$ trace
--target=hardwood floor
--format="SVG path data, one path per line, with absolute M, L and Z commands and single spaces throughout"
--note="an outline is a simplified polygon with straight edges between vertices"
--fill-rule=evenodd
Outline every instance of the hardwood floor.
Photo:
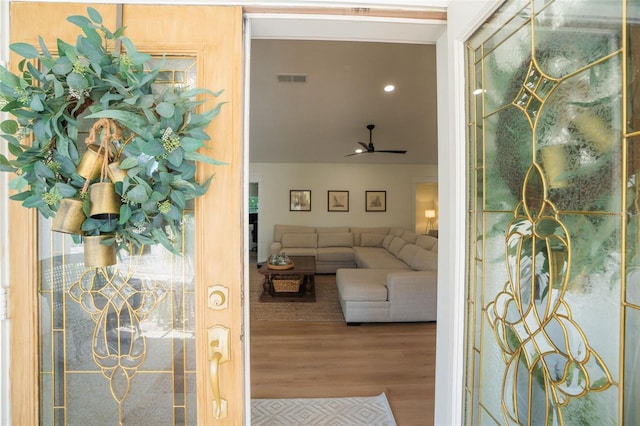
M 291 398 L 316 397 L 373 396 L 385 391 L 398 426 L 433 425 L 435 367 L 436 323 L 407 323 L 363 324 L 359 326 L 347 326 L 345 322 L 317 321 L 253 321 L 251 325 L 251 394 L 253 398 Z

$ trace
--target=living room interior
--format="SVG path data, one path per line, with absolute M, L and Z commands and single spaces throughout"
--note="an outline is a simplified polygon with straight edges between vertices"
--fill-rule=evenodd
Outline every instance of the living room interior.
M 250 210 L 249 245 L 252 259 L 259 264 L 267 259 L 275 224 L 326 226 L 381 226 L 400 227 L 421 234 L 437 230 L 438 211 L 437 178 L 436 73 L 434 45 L 369 42 L 253 39 L 251 52 L 249 152 Z M 394 394 L 389 399 L 396 417 L 414 424 L 429 424 L 433 411 L 433 373 L 435 358 L 435 323 L 398 323 L 376 328 L 374 324 L 355 328 L 346 326 L 338 303 L 327 316 L 338 315 L 340 321 L 332 322 L 317 312 L 305 313 L 306 303 L 273 308 L 284 320 L 276 322 L 280 332 L 273 332 L 274 320 L 266 325 L 262 320 L 252 322 L 252 393 L 258 392 L 257 397 L 286 396 L 287 389 L 297 395 L 328 396 L 327 392 L 370 390 L 373 384 L 335 383 L 336 390 L 328 391 L 318 376 L 306 370 L 315 368 L 298 359 L 305 357 L 297 347 L 321 337 L 339 359 L 349 356 L 356 350 L 351 346 L 342 353 L 336 346 L 351 333 L 369 335 L 371 347 L 361 341 L 359 352 L 398 358 L 394 346 L 380 350 L 377 340 L 380 335 L 391 333 L 404 340 L 397 342 L 413 357 L 400 363 L 408 370 L 388 372 L 400 378 L 379 377 L 378 384 Z M 366 191 L 385 191 L 386 203 L 384 211 L 366 211 Z M 310 203 L 308 210 L 291 210 L 290 191 L 309 191 Z M 329 191 L 348 192 L 347 208 L 337 211 L 329 211 Z M 277 340 L 280 351 L 270 348 L 268 357 L 286 357 L 291 374 L 276 367 L 283 359 L 254 361 L 267 351 L 265 340 L 272 346 Z M 406 154 L 376 152 L 351 155 L 358 147 L 371 141 L 377 150 L 407 150 Z M 352 375 L 374 375 L 384 367 L 370 364 L 371 356 L 357 368 L 365 369 Z M 293 381 L 277 394 L 264 380 L 274 383 Z M 410 397 L 389 386 L 393 383 L 412 392 Z M 297 315 L 309 315 L 310 321 L 289 320 Z M 253 281 L 261 279 L 253 266 L 249 272 Z M 391 93 L 383 90 L 389 83 L 396 87 Z M 373 130 L 366 129 L 368 124 L 375 124 Z M 417 418 L 428 423 L 415 423 Z M 412 370 L 417 376 L 409 379 Z M 301 323 L 313 324 L 302 328 Z
M 423 233 L 428 221 L 436 224 L 437 218 L 425 218 L 424 210 L 437 210 L 437 191 L 418 188 L 419 197 L 415 186 L 425 183 L 437 183 L 437 146 L 435 45 L 414 44 L 304 40 L 252 40 L 249 127 L 249 180 L 257 189 L 257 257 L 264 261 L 273 236 L 273 224 L 315 224 L 319 226 L 342 226 L 350 224 L 361 226 L 397 226 Z M 387 211 L 365 212 L 365 191 L 386 191 Z M 311 195 L 311 209 L 307 211 L 289 211 L 290 190 L 308 190 Z M 348 191 L 349 209 L 338 212 L 329 212 L 327 206 L 328 191 Z M 368 144 L 371 139 L 376 150 L 407 150 L 406 154 L 376 152 L 350 156 L 361 142 Z M 395 91 L 385 93 L 384 86 L 394 84 Z M 366 128 L 370 123 L 376 126 L 371 132 Z

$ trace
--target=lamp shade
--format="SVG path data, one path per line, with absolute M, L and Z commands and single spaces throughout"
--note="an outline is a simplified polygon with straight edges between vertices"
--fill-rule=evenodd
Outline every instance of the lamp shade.
M 436 214 L 435 210 L 430 209 L 426 209 L 428 210 L 425 210 L 425 217 L 428 218 L 433 218 L 437 215 Z

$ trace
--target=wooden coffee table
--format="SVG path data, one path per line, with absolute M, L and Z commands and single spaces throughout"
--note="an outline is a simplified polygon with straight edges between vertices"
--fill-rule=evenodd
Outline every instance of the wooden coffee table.
M 315 302 L 315 280 L 316 264 L 314 256 L 289 256 L 293 263 L 294 267 L 290 269 L 281 270 L 269 269 L 266 261 L 257 271 L 264 276 L 263 287 L 263 291 L 260 297 L 260 302 Z M 302 281 L 298 292 L 279 292 L 275 291 L 273 283 L 274 277 L 290 277 L 292 278 L 299 277 Z

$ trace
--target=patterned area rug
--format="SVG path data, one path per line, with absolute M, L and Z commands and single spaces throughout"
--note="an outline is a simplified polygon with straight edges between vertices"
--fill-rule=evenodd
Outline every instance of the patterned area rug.
M 256 266 L 252 265 L 250 273 L 250 317 L 252 321 L 344 321 L 338 297 L 335 275 L 315 275 L 316 297 L 316 302 L 259 302 L 263 289 L 262 285 L 264 277 L 257 272 Z
M 321 426 L 325 425 L 338 426 L 395 426 L 396 424 L 385 393 L 372 397 L 317 398 L 275 399 L 253 399 L 251 411 L 252 426 L 275 426 L 306 425 Z

